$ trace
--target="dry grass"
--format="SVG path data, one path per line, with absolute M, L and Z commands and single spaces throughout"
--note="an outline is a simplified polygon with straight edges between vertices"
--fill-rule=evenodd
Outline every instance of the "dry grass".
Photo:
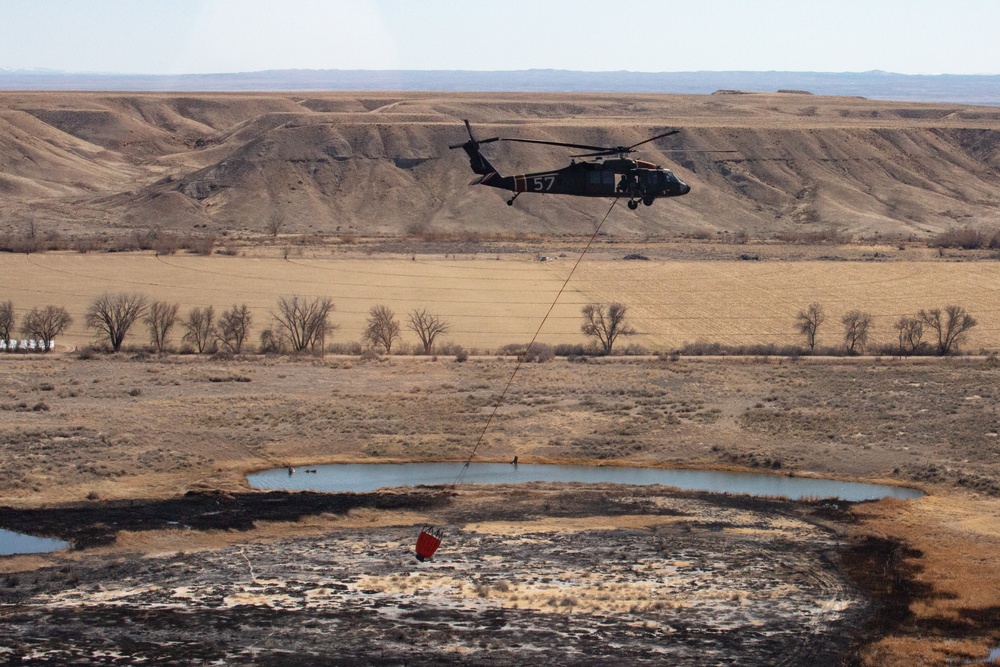
M 573 266 L 571 261 L 535 262 L 523 256 L 497 261 L 494 257 L 396 259 L 381 257 L 303 258 L 156 256 L 146 254 L 84 255 L 67 253 L 25 256 L 0 254 L 0 274 L 5 276 L 3 297 L 12 300 L 18 312 L 49 304 L 67 307 L 75 322 L 56 343 L 83 346 L 93 339 L 83 327 L 85 309 L 93 298 L 105 291 L 141 291 L 151 298 L 181 303 L 181 314 L 193 307 L 212 305 L 219 309 L 246 302 L 254 313 L 253 342 L 268 323 L 278 295 L 331 296 L 337 308 L 332 319 L 339 327 L 332 342 L 359 342 L 372 305 L 385 304 L 402 317 L 413 308 L 426 307 L 452 324 L 443 341 L 485 350 L 530 340 Z M 817 338 L 820 346 L 838 346 L 841 340 L 840 315 L 853 308 L 875 314 L 874 343 L 894 343 L 893 325 L 902 315 L 957 302 L 979 319 L 964 349 L 1000 349 L 1000 309 L 997 304 L 1000 265 L 990 262 L 859 262 L 619 261 L 591 257 L 582 262 L 543 328 L 539 341 L 551 344 L 582 344 L 580 308 L 587 303 L 621 301 L 630 307 L 630 319 L 640 334 L 625 341 L 657 352 L 700 341 L 733 345 L 803 343 L 794 326 L 796 313 L 813 301 L 822 304 L 828 317 Z M 138 325 L 126 341 L 144 345 L 148 334 Z M 416 345 L 416 336 L 404 328 L 403 346 Z M 172 343 L 178 345 L 180 332 L 175 331 Z
M 204 486 L 238 487 L 247 468 L 338 460 L 462 460 L 467 456 L 514 366 L 513 361 L 395 358 L 388 362 L 270 358 L 218 360 L 188 356 L 130 362 L 124 357 L 90 359 L 0 357 L 0 408 L 4 409 L 0 443 L 7 463 L 0 478 L 0 493 L 6 502 L 33 503 L 52 498 L 81 499 L 95 491 L 100 498 L 171 495 Z M 992 363 L 951 360 L 809 363 L 683 360 L 573 363 L 560 360 L 522 366 L 478 453 L 506 461 L 515 454 L 540 460 L 627 461 L 644 464 L 756 468 L 907 481 L 998 495 L 1000 406 Z M 50 410 L 10 409 L 45 401 Z M 214 382 L 222 377 L 241 377 L 244 382 Z
M 910 605 L 913 619 L 905 624 L 905 632 L 887 637 L 867 649 L 864 656 L 866 664 L 890 667 L 918 664 L 935 665 L 966 664 L 983 659 L 1000 641 L 1000 561 L 996 557 L 1000 550 L 1000 500 L 958 496 L 930 496 L 914 501 L 902 502 L 888 500 L 854 510 L 863 518 L 859 532 L 898 538 L 921 553 L 919 558 L 909 560 L 918 569 L 917 584 L 927 586 L 930 594 Z M 955 641 L 954 636 L 962 634 L 977 638 Z
M 956 360 L 811 363 L 683 360 L 622 360 L 577 364 L 557 360 L 523 367 L 478 453 L 483 459 L 559 460 L 725 468 L 761 468 L 788 473 L 920 483 L 937 494 L 915 503 L 887 503 L 862 509 L 861 533 L 900 538 L 924 554 L 914 561 L 932 594 L 914 603 L 915 623 L 872 648 L 871 665 L 902 665 L 915 656 L 973 656 L 992 639 L 988 628 L 970 632 L 975 620 L 997 608 L 1000 495 L 999 399 L 993 363 Z M 243 489 L 243 473 L 255 467 L 340 461 L 465 459 L 513 367 L 513 362 L 479 358 L 464 364 L 408 358 L 381 362 L 305 359 L 216 360 L 188 356 L 132 361 L 120 356 L 85 360 L 54 356 L 42 359 L 0 357 L 0 406 L 47 402 L 49 411 L 6 410 L 0 428 L 0 505 L 29 506 L 61 501 L 177 496 L 191 489 Z M 124 536 L 120 548 L 158 552 L 171 536 Z M 326 518 L 316 524 L 262 528 L 261 539 L 325 529 Z M 192 542 L 192 548 L 215 548 L 231 539 L 217 534 Z M 402 520 L 389 515 L 353 517 L 357 524 Z M 976 641 L 951 642 L 949 628 Z M 224 377 L 247 378 L 249 382 L 213 382 Z M 482 530 L 508 530 L 508 525 L 481 525 Z

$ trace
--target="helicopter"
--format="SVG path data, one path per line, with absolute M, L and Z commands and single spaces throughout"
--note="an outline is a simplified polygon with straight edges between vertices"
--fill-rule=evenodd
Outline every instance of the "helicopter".
M 463 148 L 469 157 L 472 170 L 480 176 L 469 185 L 484 185 L 512 191 L 514 195 L 506 202 L 511 207 L 519 195 L 525 192 L 593 197 L 627 197 L 629 209 L 636 210 L 640 202 L 650 207 L 657 198 L 682 196 L 690 192 L 690 186 L 682 182 L 669 170 L 651 162 L 625 157 L 639 146 L 681 132 L 676 129 L 665 132 L 630 146 L 605 147 L 540 140 L 495 137 L 481 140 L 474 138 L 469 121 L 464 120 L 470 140 L 461 144 L 451 145 L 450 149 Z M 574 148 L 591 152 L 572 156 L 570 165 L 557 170 L 502 177 L 495 167 L 480 152 L 481 145 L 497 141 L 528 143 Z M 575 158 L 591 158 L 597 160 L 577 162 Z M 609 159 L 602 159 L 607 156 L 616 156 Z

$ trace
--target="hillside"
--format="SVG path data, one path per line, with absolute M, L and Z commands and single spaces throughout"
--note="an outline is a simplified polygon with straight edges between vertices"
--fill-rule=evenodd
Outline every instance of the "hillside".
M 746 230 L 758 236 L 786 230 L 892 236 L 923 236 L 960 225 L 1000 226 L 1000 110 L 989 107 L 875 101 L 794 93 L 686 95 L 374 93 L 218 93 L 208 94 L 0 92 L 0 233 L 22 233 L 32 220 L 37 231 L 75 236 L 124 228 L 264 232 L 270 218 L 282 216 L 286 233 L 401 235 L 430 231 L 564 235 L 590 232 L 607 210 L 607 200 L 525 195 L 509 208 L 501 191 L 467 185 L 472 176 L 463 153 L 446 148 L 465 139 L 461 118 L 470 118 L 478 137 L 505 136 L 589 144 L 633 144 L 667 128 L 684 128 L 680 134 L 644 148 L 640 156 L 672 168 L 693 189 L 690 195 L 631 212 L 623 206 L 608 219 L 607 233 L 628 237 Z M 504 174 L 564 167 L 572 150 L 536 145 L 497 143 L 483 150 Z M 678 149 L 694 151 L 731 150 L 736 153 L 669 153 Z

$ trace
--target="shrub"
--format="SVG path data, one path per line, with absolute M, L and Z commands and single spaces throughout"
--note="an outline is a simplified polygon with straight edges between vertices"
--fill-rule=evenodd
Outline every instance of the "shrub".
M 583 356 L 585 353 L 585 347 L 581 344 L 558 344 L 553 348 L 553 352 L 556 356 L 567 357 L 572 357 Z
M 103 249 L 104 245 L 103 241 L 99 237 L 93 236 L 86 236 L 74 239 L 72 245 L 73 250 L 79 253 L 84 254 L 97 251 Z
M 530 345 L 525 352 L 524 359 L 525 362 L 534 362 L 539 363 L 551 360 L 555 355 L 552 346 L 548 344 L 535 342 Z
M 327 349 L 330 354 L 340 355 L 359 356 L 363 353 L 364 349 L 363 345 L 358 341 L 347 341 L 349 342 L 337 343 L 331 343 Z
M 942 248 L 979 249 L 987 247 L 997 247 L 993 244 L 1000 244 L 1000 230 L 987 233 L 969 226 L 963 228 L 946 230 L 932 237 L 928 242 L 928 247 Z
M 181 244 L 183 248 L 192 253 L 204 256 L 210 256 L 214 249 L 216 239 L 214 235 L 208 235 L 204 236 L 198 235 L 188 235 Z

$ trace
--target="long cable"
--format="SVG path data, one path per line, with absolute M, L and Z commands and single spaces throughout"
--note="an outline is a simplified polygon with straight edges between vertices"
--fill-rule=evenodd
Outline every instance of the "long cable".
M 538 327 L 528 346 L 524 355 L 519 356 L 517 363 L 484 426 L 472 450 L 468 459 L 463 466 L 452 486 L 459 484 L 463 479 L 494 418 L 502 404 L 517 374 L 531 350 L 547 320 L 582 260 L 588 251 L 619 199 L 616 197 L 612 202 L 606 214 L 598 225 L 567 276 Z

